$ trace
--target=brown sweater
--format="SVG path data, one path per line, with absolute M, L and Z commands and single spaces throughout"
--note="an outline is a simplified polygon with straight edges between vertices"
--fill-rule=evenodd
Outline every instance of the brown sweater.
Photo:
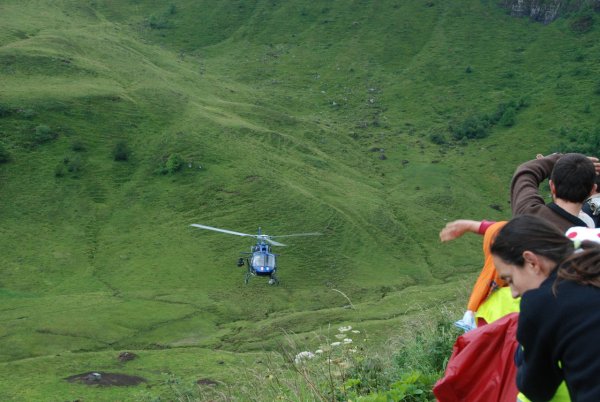
M 555 225 L 560 230 L 564 233 L 569 228 L 575 226 L 586 226 L 585 222 L 581 221 L 578 217 L 571 214 L 553 203 L 546 205 L 543 198 L 539 193 L 539 186 L 545 179 L 549 178 L 555 163 L 563 155 L 559 154 L 553 154 L 546 157 L 529 161 L 522 164 L 517 168 L 511 182 L 511 206 L 513 216 L 525 214 L 535 215 L 540 217 Z

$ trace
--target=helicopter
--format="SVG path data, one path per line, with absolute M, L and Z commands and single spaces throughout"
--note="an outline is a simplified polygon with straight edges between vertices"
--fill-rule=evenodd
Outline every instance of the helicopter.
M 252 276 L 269 276 L 269 285 L 279 284 L 279 280 L 276 273 L 277 269 L 277 264 L 276 257 L 279 255 L 272 253 L 271 246 L 287 246 L 277 241 L 273 240 L 273 238 L 300 236 L 310 236 L 321 235 L 321 233 L 315 232 L 273 236 L 263 234 L 260 226 L 258 229 L 258 234 L 254 235 L 198 224 L 191 224 L 190 226 L 239 236 L 252 237 L 257 239 L 256 245 L 251 246 L 251 252 L 241 252 L 242 256 L 237 260 L 237 267 L 247 266 L 247 270 L 244 278 L 244 283 L 247 284 Z

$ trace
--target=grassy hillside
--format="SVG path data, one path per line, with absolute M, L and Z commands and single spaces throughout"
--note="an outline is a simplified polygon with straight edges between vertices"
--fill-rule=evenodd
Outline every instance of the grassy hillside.
M 204 376 L 233 384 L 232 367 L 255 367 L 258 352 L 276 350 L 286 332 L 309 342 L 315 330 L 345 324 L 359 325 L 377 343 L 410 330 L 411 316 L 463 304 L 480 265 L 480 239 L 472 237 L 441 246 L 436 235 L 447 221 L 462 217 L 501 219 L 509 218 L 508 185 L 514 166 L 538 153 L 553 152 L 598 127 L 600 100 L 600 46 L 597 13 L 573 13 L 546 26 L 510 16 L 493 2 L 468 0 L 451 2 L 393 1 L 144 1 L 3 1 L 0 5 L 0 317 L 0 400 L 17 400 L 173 398 L 169 375 L 189 384 Z M 271 287 L 258 277 L 246 286 L 234 261 L 252 244 L 246 239 L 189 228 L 192 222 L 254 234 L 259 226 L 271 235 L 320 231 L 320 238 L 295 238 L 279 250 L 281 286 Z M 62 380 L 72 374 L 99 370 L 127 372 L 148 378 L 149 388 L 90 388 Z M 141 358 L 123 365 L 115 358 L 123 350 L 135 351 Z

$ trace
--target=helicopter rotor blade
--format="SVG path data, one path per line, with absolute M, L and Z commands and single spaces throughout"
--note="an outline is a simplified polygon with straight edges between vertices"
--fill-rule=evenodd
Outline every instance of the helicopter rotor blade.
M 240 236 L 253 237 L 258 237 L 255 235 L 249 234 L 222 229 L 204 225 L 196 224 L 192 224 L 189 226 L 191 226 L 203 229 L 211 230 L 224 233 L 236 235 Z
M 270 239 L 269 237 L 265 237 L 264 240 L 273 245 L 278 246 L 285 246 L 287 245 Z
M 321 233 L 317 232 L 312 232 L 310 233 L 302 233 L 285 235 L 269 236 L 271 238 L 292 237 L 301 236 L 315 236 L 322 235 Z

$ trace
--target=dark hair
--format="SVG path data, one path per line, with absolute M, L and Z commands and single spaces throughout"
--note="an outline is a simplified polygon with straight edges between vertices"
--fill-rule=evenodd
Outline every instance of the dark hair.
M 572 254 L 574 249 L 572 241 L 569 239 L 554 226 L 545 220 L 536 216 L 530 215 L 521 215 L 514 218 L 510 221 L 499 231 L 494 240 L 491 249 L 491 253 L 499 257 L 507 263 L 522 267 L 524 263 L 523 253 L 527 250 L 550 259 L 555 262 L 559 263 Z
M 591 285 L 596 287 L 600 287 L 600 244 L 589 241 L 584 241 L 581 245 L 581 249 L 568 258 L 561 264 L 557 273 L 557 281 L 555 287 L 561 280 L 569 280 L 574 281 L 583 285 Z
M 570 202 L 581 203 L 590 195 L 595 181 L 596 175 L 593 162 L 583 154 L 575 153 L 568 153 L 561 157 L 555 164 L 550 177 L 555 186 L 556 193 L 556 197 Z
M 547 258 L 557 263 L 557 280 L 556 284 L 562 280 L 570 280 L 585 285 L 600 287 L 600 244 L 589 241 L 582 242 L 582 251 L 574 253 L 574 247 L 573 242 L 554 226 L 541 218 L 531 215 L 521 215 L 512 219 L 500 230 L 495 238 L 491 247 L 491 253 L 507 263 L 520 267 L 524 266 L 523 251 L 529 251 Z

